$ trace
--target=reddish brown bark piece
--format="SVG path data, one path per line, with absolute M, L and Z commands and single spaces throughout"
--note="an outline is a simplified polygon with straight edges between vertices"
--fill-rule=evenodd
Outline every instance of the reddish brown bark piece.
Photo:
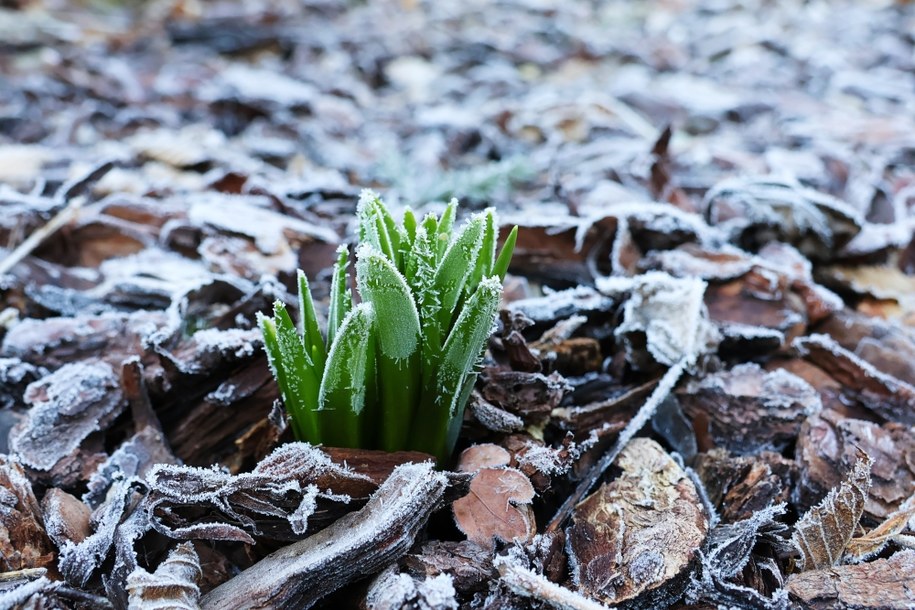
M 513 371 L 501 371 L 494 370 L 484 372 L 482 394 L 485 399 L 510 412 L 524 417 L 549 414 L 561 401 L 566 392 L 570 389 L 561 375 L 555 373 L 548 376 L 537 373 L 525 373 Z
M 527 477 L 519 471 L 511 468 L 483 468 L 474 475 L 468 495 L 458 499 L 452 504 L 457 527 L 472 541 L 486 548 L 492 548 L 496 539 L 508 542 L 518 539 L 525 542 L 530 540 L 536 532 L 533 509 L 530 504 L 535 494 L 534 489 Z
M 40 507 L 22 468 L 4 455 L 0 455 L 0 570 L 9 571 L 48 566 L 54 559 L 53 547 L 44 530 Z
M 747 519 L 770 506 L 788 501 L 796 473 L 796 464 L 776 453 L 764 452 L 752 457 L 733 456 L 721 448 L 697 455 L 693 467 L 705 486 L 709 499 L 716 508 L 723 522 L 730 523 Z
M 567 531 L 572 575 L 579 591 L 611 605 L 637 599 L 640 604 L 676 594 L 678 588 L 708 534 L 709 524 L 696 489 L 682 468 L 655 442 L 649 439 L 637 438 L 632 440 L 620 454 L 616 464 L 623 472 L 579 504 L 573 513 L 574 523 Z
M 858 447 L 874 459 L 871 471 L 871 485 L 864 508 L 865 520 L 874 525 L 886 518 L 910 496 L 915 482 L 915 432 L 909 427 L 896 424 L 879 425 L 872 422 L 848 418 L 832 410 L 824 410 L 821 414 L 810 418 L 803 426 L 799 435 L 795 452 L 799 470 L 798 498 L 803 509 L 818 502 L 830 489 L 839 485 L 845 472 L 852 468 Z
M 685 413 L 694 419 L 694 428 L 699 421 L 704 422 L 714 443 L 738 454 L 752 454 L 764 450 L 781 450 L 793 441 L 806 417 L 821 410 L 820 397 L 814 388 L 800 378 L 785 371 L 766 372 L 756 364 L 737 365 L 731 370 L 712 374 L 691 383 L 677 395 Z
M 908 550 L 897 553 L 888 559 L 880 559 L 866 564 L 837 566 L 829 569 L 810 571 L 790 576 L 786 584 L 791 600 L 801 608 L 808 610 L 905 610 L 915 607 L 915 589 L 911 586 L 915 579 L 915 552 Z
M 859 401 L 879 417 L 911 426 L 915 424 L 915 409 L 910 408 L 915 401 L 915 387 L 909 383 L 878 370 L 851 352 L 843 348 L 833 339 L 825 335 L 819 334 L 797 339 L 794 344 L 808 360 L 823 370 L 844 386 L 846 394 Z

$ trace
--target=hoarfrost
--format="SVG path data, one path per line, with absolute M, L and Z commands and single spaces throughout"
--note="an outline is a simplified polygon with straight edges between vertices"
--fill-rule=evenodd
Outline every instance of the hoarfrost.
M 24 400 L 32 404 L 25 420 L 14 429 L 10 436 L 11 451 L 18 455 L 23 464 L 41 471 L 49 471 L 61 460 L 75 452 L 84 439 L 97 430 L 105 429 L 122 411 L 126 404 L 121 390 L 118 376 L 110 365 L 100 360 L 89 360 L 63 366 L 52 374 L 28 386 Z

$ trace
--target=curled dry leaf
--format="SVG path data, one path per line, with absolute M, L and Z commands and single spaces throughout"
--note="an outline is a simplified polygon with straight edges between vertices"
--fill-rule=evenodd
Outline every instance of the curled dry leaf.
M 579 590 L 589 596 L 610 603 L 620 603 L 638 599 L 639 604 L 660 603 L 661 599 L 674 598 L 682 592 L 689 567 L 695 560 L 709 530 L 709 523 L 696 488 L 684 470 L 652 439 L 638 438 L 632 440 L 619 455 L 616 465 L 623 470 L 620 475 L 602 486 L 578 505 L 573 513 L 574 523 L 567 531 L 572 576 Z
M 127 577 L 128 608 L 134 610 L 196 610 L 201 592 L 197 584 L 203 575 L 197 554 L 191 543 L 182 543 L 169 553 L 168 558 L 151 574 L 139 566 Z
M 833 567 L 840 560 L 845 549 L 852 537 L 863 512 L 869 486 L 872 460 L 866 453 L 860 452 L 852 470 L 838 488 L 831 491 L 822 502 L 808 511 L 796 524 L 792 539 L 801 556 L 798 566 L 800 571 Z
M 628 363 L 639 369 L 653 370 L 659 365 L 671 366 L 683 360 L 690 366 L 694 364 L 699 355 L 707 352 L 718 340 L 717 331 L 708 321 L 703 298 L 707 283 L 697 278 L 675 278 L 663 272 L 650 272 L 634 278 L 598 278 L 597 287 L 606 294 L 631 293 L 623 307 L 623 322 L 614 330 L 615 334 L 625 345 Z
M 157 465 L 146 478 L 150 486 L 149 507 L 153 527 L 162 534 L 177 539 L 207 538 L 253 542 L 252 534 L 282 540 L 296 539 L 306 532 L 309 517 L 316 511 L 318 500 L 346 504 L 351 496 L 366 497 L 375 486 L 371 479 L 334 463 L 319 449 L 304 443 L 290 443 L 280 447 L 258 464 L 252 472 L 232 476 L 220 471 L 173 465 Z
M 492 548 L 496 539 L 508 542 L 513 540 L 530 541 L 536 532 L 536 528 L 533 510 L 530 504 L 536 494 L 529 479 L 521 472 L 513 468 L 482 468 L 476 472 L 470 484 L 470 492 L 453 503 L 454 516 L 458 527 L 469 539 L 483 547 Z
M 91 532 L 90 525 L 91 509 L 75 497 L 57 488 L 52 488 L 45 495 L 41 503 L 43 519 L 48 534 L 58 547 L 63 547 L 66 543 L 78 544 L 88 537 Z
M 881 552 L 895 536 L 899 534 L 908 527 L 909 520 L 915 515 L 915 496 L 912 496 L 900 509 L 892 514 L 881 524 L 862 535 L 851 539 L 848 543 L 845 550 L 847 559 L 853 562 L 865 561 Z

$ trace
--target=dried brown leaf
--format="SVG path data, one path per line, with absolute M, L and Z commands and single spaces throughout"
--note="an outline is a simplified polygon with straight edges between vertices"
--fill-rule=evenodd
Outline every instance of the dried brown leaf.
M 816 506 L 810 509 L 796 524 L 792 540 L 802 556 L 797 565 L 800 571 L 833 567 L 841 558 L 844 550 L 848 544 L 861 517 L 870 484 L 870 472 L 873 461 L 865 452 L 860 452 L 853 468 L 838 489 L 834 489 Z
M 848 543 L 845 550 L 847 558 L 854 562 L 864 561 L 882 551 L 892 538 L 903 531 L 907 527 L 909 519 L 915 516 L 915 502 L 910 501 L 908 506 L 902 508 L 891 515 L 883 523 L 861 536 L 852 538 Z
M 507 542 L 517 539 L 528 542 L 536 532 L 533 511 L 530 504 L 535 494 L 534 489 L 529 480 L 522 472 L 512 468 L 483 468 L 477 472 L 471 482 L 469 494 L 453 502 L 454 517 L 459 528 L 469 539 L 484 547 L 491 548 L 496 538 Z

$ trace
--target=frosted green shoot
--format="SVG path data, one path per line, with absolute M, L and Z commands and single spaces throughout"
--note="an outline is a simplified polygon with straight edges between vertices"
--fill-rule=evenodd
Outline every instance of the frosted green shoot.
M 317 444 L 352 447 L 426 451 L 442 462 L 451 455 L 457 440 L 464 409 L 476 378 L 478 366 L 498 311 L 503 279 L 517 238 L 517 226 L 509 233 L 501 250 L 497 252 L 498 224 L 492 208 L 471 217 L 458 230 L 455 226 L 458 203 L 453 199 L 440 218 L 430 213 L 420 220 L 408 209 L 401 224 L 397 224 L 380 198 L 370 191 L 364 191 L 357 208 L 359 245 L 356 251 L 356 287 L 362 304 L 354 307 L 348 277 L 349 250 L 341 246 L 333 271 L 326 331 L 322 336 L 316 311 L 304 273 L 298 274 L 300 330 L 295 328 L 282 302 L 276 304 L 273 317 L 258 316 L 270 365 L 277 382 L 297 438 Z

